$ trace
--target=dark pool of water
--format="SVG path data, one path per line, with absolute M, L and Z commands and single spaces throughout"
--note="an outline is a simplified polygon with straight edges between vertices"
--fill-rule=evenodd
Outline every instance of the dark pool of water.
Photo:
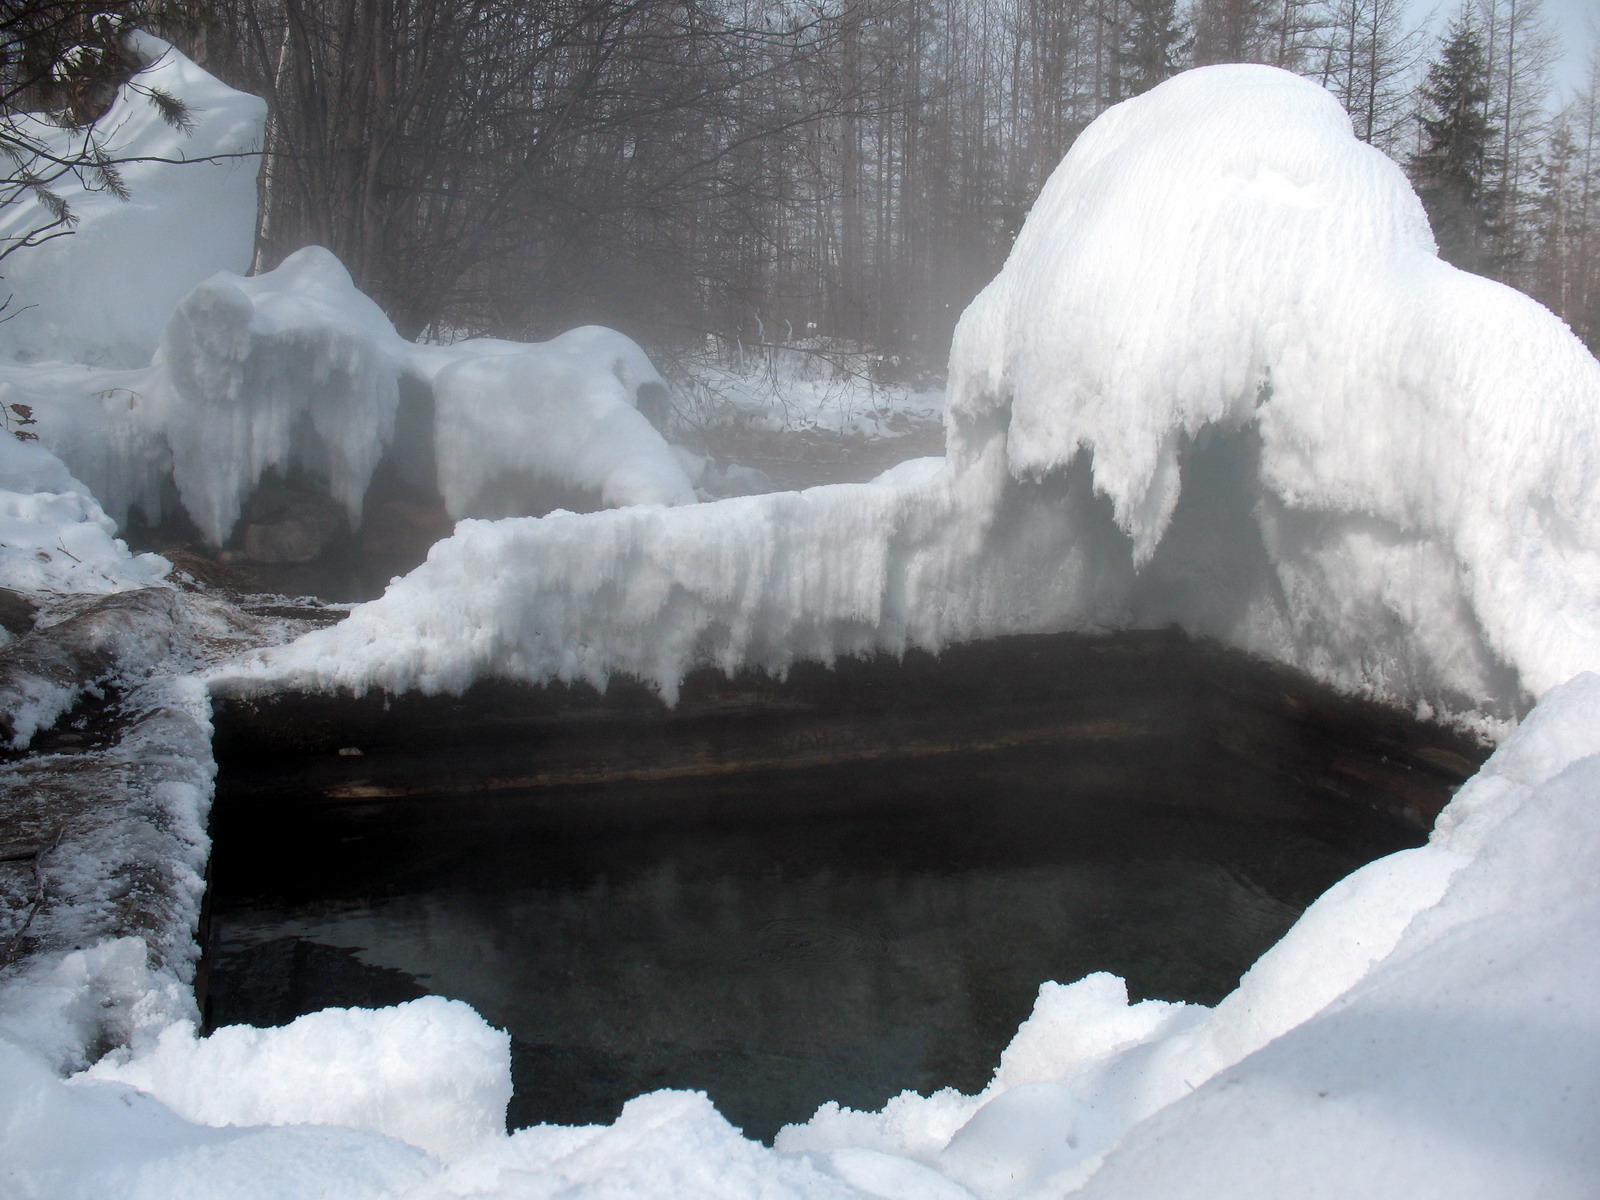
M 705 1089 L 734 1124 L 764 1140 L 827 1100 L 873 1109 L 902 1090 L 981 1089 L 1044 980 L 1070 981 L 1098 969 L 1126 976 L 1132 996 L 1215 1002 L 1323 889 L 1365 861 L 1422 839 L 1421 829 L 1330 795 L 1326 787 L 1229 748 L 1211 726 L 1175 730 L 1166 722 L 1150 736 L 1104 737 L 777 769 L 569 787 L 539 798 L 454 794 L 364 805 L 230 802 L 226 762 L 218 802 L 207 964 L 209 1022 L 275 1024 L 324 1006 L 389 1003 L 432 992 L 465 1000 L 513 1036 L 513 1125 L 609 1121 L 628 1097 L 660 1087 Z

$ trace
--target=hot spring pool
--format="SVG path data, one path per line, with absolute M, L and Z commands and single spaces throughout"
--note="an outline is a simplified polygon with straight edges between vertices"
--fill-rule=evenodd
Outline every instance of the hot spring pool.
M 323 1006 L 384 1004 L 432 993 L 463 999 L 513 1036 L 513 1124 L 607 1122 L 631 1096 L 660 1087 L 704 1089 L 733 1123 L 763 1140 L 828 1100 L 873 1109 L 902 1090 L 981 1089 L 1044 980 L 1069 981 L 1100 969 L 1127 977 L 1131 996 L 1215 1002 L 1321 891 L 1364 861 L 1422 841 L 1434 814 L 1484 754 L 1465 737 L 1334 696 L 1295 675 L 1167 632 L 1102 637 L 1013 638 L 925 655 L 798 670 L 788 683 L 701 676 L 671 713 L 638 691 L 484 686 L 458 700 L 285 698 L 218 707 L 218 788 L 203 986 L 208 1023 L 280 1024 Z

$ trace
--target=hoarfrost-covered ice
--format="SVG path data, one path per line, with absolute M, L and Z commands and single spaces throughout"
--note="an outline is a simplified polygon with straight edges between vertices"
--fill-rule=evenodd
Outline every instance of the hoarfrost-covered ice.
M 1454 269 L 1436 258 L 1422 209 L 1396 164 L 1356 139 L 1330 95 L 1274 69 L 1193 71 L 1110 112 L 1081 137 L 1046 187 L 1005 268 L 961 320 L 951 358 L 949 471 L 893 490 L 828 489 L 734 501 L 668 518 L 636 511 L 576 527 L 562 520 L 464 528 L 428 564 L 350 622 L 271 656 L 257 671 L 270 686 L 459 688 L 485 672 L 536 679 L 640 675 L 670 695 L 683 671 L 704 662 L 782 669 L 795 658 L 938 645 L 984 634 L 1170 622 L 1299 667 L 1344 689 L 1434 711 L 1506 720 L 1575 669 L 1600 666 L 1600 551 L 1587 531 L 1600 526 L 1600 365 L 1555 316 L 1513 290 Z M 488 557 L 502 565 L 490 590 L 461 566 Z
M 404 340 L 330 252 L 314 245 L 297 251 L 272 271 L 248 278 L 219 270 L 183 297 L 167 322 L 151 364 L 143 369 L 29 368 L 0 364 L 0 387 L 38 412 L 40 436 L 84 475 L 120 519 L 136 508 L 153 521 L 163 516 L 162 480 L 170 476 L 182 506 L 211 545 L 227 542 L 250 495 L 269 472 L 319 479 L 355 528 L 376 467 L 387 453 L 410 482 L 439 489 L 451 515 L 500 515 L 550 500 L 575 505 L 592 496 L 605 505 L 692 503 L 695 492 L 671 448 L 638 406 L 665 394 L 665 384 L 636 343 L 612 330 L 587 326 L 535 345 L 476 338 L 450 346 L 420 346 Z
M 770 431 L 812 430 L 875 438 L 900 431 L 913 424 L 941 421 L 943 414 L 943 393 L 892 380 L 902 367 L 900 360 L 870 353 L 852 344 L 808 337 L 776 346 L 719 345 L 685 363 L 687 383 L 683 400 L 690 422 L 708 426 L 730 426 Z
M 1399 169 L 1353 139 L 1336 102 L 1312 85 L 1265 67 L 1193 71 L 1111 111 L 1082 136 L 1046 189 L 1003 272 L 962 320 L 952 360 L 948 463 L 904 466 L 880 482 L 681 506 L 462 524 L 420 568 L 338 626 L 217 675 L 214 686 L 458 689 L 489 673 L 529 679 L 642 676 L 668 696 L 691 665 L 766 666 L 1006 632 L 1171 620 L 1396 702 L 1451 711 L 1493 728 L 1538 701 L 1441 818 L 1429 845 L 1372 863 L 1329 890 L 1216 1008 L 1129 1001 L 1114 977 L 1047 984 L 983 1094 L 903 1094 L 873 1114 L 828 1105 L 767 1149 L 741 1138 L 700 1095 L 662 1092 L 633 1100 L 613 1126 L 492 1132 L 479 1119 L 504 1082 L 481 1054 L 496 1035 L 460 1005 L 424 1036 L 397 1010 L 316 1015 L 309 1025 L 196 1041 L 167 996 L 110 1063 L 62 1082 L 48 1017 L 87 997 L 52 980 L 109 978 L 80 951 L 0 993 L 0 1157 L 25 1196 L 766 1197 L 1230 1197 L 1591 1197 L 1600 1183 L 1600 892 L 1591 865 L 1600 848 L 1600 614 L 1595 459 L 1600 453 L 1600 367 L 1555 318 L 1515 293 L 1441 265 Z M 469 1116 L 462 1136 L 387 1108 L 384 1094 L 331 1080 L 334 1113 L 283 1082 L 331 1058 L 356 1074 L 387 1079 L 418 1038 L 428 1042 L 408 1085 L 421 1113 L 454 1094 Z
M 538 344 L 473 341 L 418 352 L 417 358 L 435 367 L 430 374 L 434 398 L 434 449 L 439 490 L 452 517 L 516 515 L 542 505 L 536 496 L 598 496 L 604 506 L 694 503 L 695 491 L 677 456 L 639 407 L 639 395 L 666 397 L 666 384 L 640 348 L 623 334 L 589 325 Z

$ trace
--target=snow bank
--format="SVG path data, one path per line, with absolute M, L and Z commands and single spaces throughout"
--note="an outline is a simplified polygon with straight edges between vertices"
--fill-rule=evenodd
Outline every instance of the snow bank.
M 347 271 L 328 250 L 309 246 L 288 257 L 275 271 L 249 279 L 218 272 L 185 297 L 167 324 L 153 366 L 156 415 L 172 453 L 172 472 L 185 509 L 213 545 L 226 541 L 246 499 L 267 469 L 301 468 L 323 480 L 356 526 L 371 475 L 393 433 L 404 344 L 378 306 L 355 288 Z
M 155 554 L 132 555 L 116 535 L 116 527 L 88 491 L 57 458 L 36 442 L 22 442 L 0 431 L 0 587 L 25 597 L 34 608 L 29 627 L 0 632 L 0 732 L 12 747 L 25 747 L 38 729 L 48 727 L 75 702 L 85 686 L 94 686 L 115 670 L 114 664 L 131 653 L 141 667 L 168 642 L 170 613 L 149 615 L 149 598 L 163 591 L 171 564 Z M 96 606 L 92 598 L 131 593 L 128 603 Z
M 439 491 L 451 516 L 512 516 L 551 507 L 550 497 L 577 506 L 576 497 L 594 496 L 604 506 L 694 503 L 696 494 L 676 455 L 639 407 L 641 396 L 665 398 L 666 385 L 637 344 L 615 331 L 589 325 L 537 345 L 475 341 L 422 351 L 417 360 L 430 372 L 434 399 L 434 451 Z
M 24 1047 L 60 1072 L 81 1069 L 107 1046 L 147 1046 L 162 1029 L 195 1013 L 192 981 L 198 952 L 193 936 L 200 913 L 209 843 L 204 829 L 213 776 L 209 696 L 193 677 L 153 673 L 150 663 L 125 702 L 127 720 L 116 742 L 102 749 L 28 756 L 0 767 L 0 798 L 13 851 L 33 843 L 34 864 L 12 863 L 0 879 L 6 909 L 20 923 L 8 929 L 6 954 L 22 952 L 0 989 L 0 1044 Z M 0 1107 L 12 1097 L 0 1085 Z
M 171 568 L 166 560 L 152 554 L 132 555 L 116 535 L 117 528 L 84 484 L 74 477 L 60 460 L 37 443 L 23 443 L 8 434 L 0 433 L 0 587 L 35 595 L 60 597 L 104 594 L 161 584 Z
M 4 293 L 11 296 L 10 319 L 0 326 L 0 351 L 19 358 L 139 366 L 147 362 L 168 315 L 187 292 L 220 268 L 243 272 L 250 263 L 254 236 L 258 156 L 267 107 L 260 99 L 227 88 L 162 40 L 136 30 L 128 35 L 127 47 L 147 64 L 94 127 L 94 135 L 110 157 L 123 163 L 119 171 L 132 197 L 125 202 L 65 174 L 51 186 L 78 218 L 74 233 L 9 256 L 4 262 Z M 41 143 L 49 154 L 70 158 L 83 149 L 83 134 L 34 116 L 15 117 L 20 133 Z M 0 208 L 0 241 L 20 238 L 50 222 L 46 208 L 30 198 Z M 170 126 L 140 88 L 164 91 L 187 105 L 194 124 L 187 132 Z
M 210 1126 L 332 1124 L 384 1134 L 441 1156 L 456 1156 L 504 1132 L 504 1112 L 511 1095 L 509 1035 L 487 1026 L 468 1005 L 435 996 L 380 1010 L 330 1009 L 307 1015 L 282 1028 L 227 1027 L 199 1040 L 191 1022 L 168 1025 L 142 1054 L 119 1053 L 99 1061 L 81 1078 L 125 1083 L 159 1099 L 187 1120 Z
M 1484 705 L 1506 713 L 1581 668 L 1600 665 L 1600 541 L 1600 365 L 1557 318 L 1525 296 L 1439 261 L 1421 207 L 1396 164 L 1352 137 L 1346 116 L 1330 94 L 1278 70 L 1243 67 L 1191 72 L 1109 112 L 1082 136 L 1044 189 L 1002 272 L 961 319 L 951 356 L 952 454 L 959 469 L 1003 428 L 1009 471 L 1021 479 L 1052 471 L 1087 452 L 1097 492 L 1106 495 L 1140 565 L 1152 564 L 1173 524 L 1189 469 L 1204 471 L 1205 436 L 1247 428 L 1259 444 L 1259 462 L 1229 464 L 1250 473 L 1231 537 L 1255 546 L 1247 571 L 1231 556 L 1208 572 L 1194 553 L 1179 588 L 1152 613 L 1311 671 L 1340 686 L 1398 699 Z
M 1059 628 L 1063 613 L 1109 625 L 1123 616 L 1128 570 L 1119 535 L 1106 526 L 1102 537 L 1079 535 L 1095 507 L 1082 472 L 1027 496 L 991 494 L 995 472 L 939 473 L 906 471 L 907 484 L 838 485 L 676 508 L 642 507 L 499 522 L 463 521 L 453 537 L 434 545 L 427 562 L 338 626 L 219 673 L 213 685 L 238 692 L 281 687 L 459 691 L 481 676 L 587 681 L 603 688 L 617 672 L 647 681 L 671 701 L 686 670 L 705 663 L 730 671 L 752 664 L 780 674 L 795 662 L 918 645 L 934 647 L 999 631 Z

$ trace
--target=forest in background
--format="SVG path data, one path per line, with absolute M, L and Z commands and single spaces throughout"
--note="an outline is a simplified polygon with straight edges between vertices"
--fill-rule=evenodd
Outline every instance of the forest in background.
M 1040 187 L 1078 134 L 1103 110 L 1192 65 L 1267 62 L 1315 79 L 1343 101 L 1358 135 L 1405 164 L 1429 210 L 1445 258 L 1529 292 L 1559 312 L 1594 349 L 1600 340 L 1600 54 L 1578 96 L 1558 113 L 1546 107 L 1557 50 L 1538 0 L 1467 0 L 1443 37 L 1428 40 L 1407 25 L 1403 0 L 736 0 L 174 0 L 153 4 L 28 0 L 0 5 L 11 103 L 38 96 L 72 114 L 93 110 L 94 75 L 115 65 L 113 12 L 162 32 L 225 82 L 267 98 L 271 111 L 262 166 L 258 270 L 311 242 L 330 247 L 408 336 L 478 334 L 541 338 L 585 321 L 615 326 L 656 347 L 830 339 L 873 347 L 903 362 L 938 367 L 959 313 L 999 267 Z

